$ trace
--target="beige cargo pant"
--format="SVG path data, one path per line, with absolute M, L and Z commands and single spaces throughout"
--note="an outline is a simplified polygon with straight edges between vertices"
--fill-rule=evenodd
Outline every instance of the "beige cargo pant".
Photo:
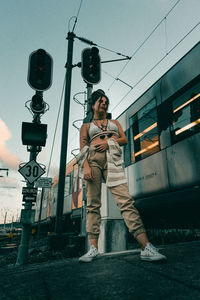
M 91 151 L 88 161 L 93 173 L 94 179 L 93 181 L 86 180 L 86 186 L 87 208 L 87 217 L 86 228 L 88 235 L 89 240 L 92 239 L 98 239 L 100 232 L 100 225 L 101 217 L 100 213 L 101 201 L 101 187 L 102 179 L 106 180 L 107 172 L 107 165 L 106 152 L 101 152 Z M 134 202 L 129 193 L 128 189 L 128 185 L 126 183 L 113 187 L 109 187 L 110 190 L 119 208 L 130 233 L 132 233 L 134 237 L 142 233 L 146 233 L 144 227 L 138 211 L 134 206 Z

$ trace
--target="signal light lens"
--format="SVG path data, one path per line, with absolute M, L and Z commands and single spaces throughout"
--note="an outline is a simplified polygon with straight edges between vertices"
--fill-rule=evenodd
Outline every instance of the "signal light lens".
M 42 91 L 46 90 L 51 87 L 52 81 L 52 68 L 53 62 L 52 58 L 45 50 L 41 49 L 38 50 L 33 52 L 32 52 L 29 58 L 28 80 L 29 85 L 35 90 L 38 91 Z

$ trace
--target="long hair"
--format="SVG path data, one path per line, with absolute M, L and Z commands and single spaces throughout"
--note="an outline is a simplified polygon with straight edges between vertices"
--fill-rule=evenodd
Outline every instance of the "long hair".
M 91 96 L 89 100 L 89 104 L 90 108 L 88 113 L 86 117 L 85 119 L 84 117 L 83 123 L 88 123 L 92 121 L 94 114 L 92 107 L 99 98 L 100 97 L 105 97 L 107 99 L 108 103 L 109 106 L 109 99 L 106 95 L 104 91 L 101 89 L 99 89 L 95 91 L 91 94 Z M 107 113 L 107 119 L 111 119 L 111 114 L 109 113 Z

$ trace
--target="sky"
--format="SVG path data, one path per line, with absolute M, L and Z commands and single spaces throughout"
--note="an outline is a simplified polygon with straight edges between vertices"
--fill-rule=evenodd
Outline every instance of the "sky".
M 59 108 L 64 80 L 67 55 L 67 33 L 72 30 L 76 16 L 78 16 L 74 32 L 76 36 L 83 37 L 92 41 L 98 45 L 102 61 L 123 58 L 115 53 L 118 52 L 132 57 L 131 61 L 125 61 L 102 64 L 101 82 L 94 86 L 94 90 L 100 88 L 104 90 L 111 100 L 109 111 L 115 119 L 198 42 L 200 38 L 200 0 L 76 0 L 0 0 L 0 38 L 1 42 L 0 51 L 0 82 L 1 92 L 0 101 L 1 105 L 0 114 L 0 168 L 9 168 L 8 177 L 5 172 L 0 170 L 0 214 L 0 223 L 3 223 L 6 211 L 8 222 L 19 217 L 22 206 L 21 186 L 25 186 L 24 178 L 18 173 L 19 163 L 29 162 L 29 153 L 21 140 L 21 130 L 22 122 L 32 122 L 32 116 L 25 106 L 26 101 L 30 100 L 35 92 L 27 83 L 28 60 L 31 53 L 41 48 L 48 52 L 53 58 L 53 80 L 52 85 L 43 95 L 44 100 L 49 104 L 50 108 L 41 118 L 41 122 L 48 125 L 48 135 L 46 144 L 37 158 L 37 162 L 44 164 L 48 169 Z M 83 107 L 73 100 L 73 95 L 83 92 L 76 97 L 82 103 L 85 99 L 86 85 L 81 76 L 80 68 L 74 67 L 72 73 L 67 162 L 73 158 L 71 151 L 79 147 L 79 131 L 71 124 L 76 120 L 84 119 Z M 63 102 L 62 100 L 50 169 L 49 176 L 53 177 L 58 173 L 60 157 L 62 124 L 63 120 Z M 82 50 L 90 46 L 74 38 L 73 64 L 80 62 Z M 82 123 L 78 120 L 75 124 L 80 127 Z

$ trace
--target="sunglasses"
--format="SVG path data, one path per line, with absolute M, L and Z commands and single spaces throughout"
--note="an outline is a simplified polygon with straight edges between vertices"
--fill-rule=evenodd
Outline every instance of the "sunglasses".
M 109 138 L 111 138 L 113 134 L 111 133 L 106 135 L 104 134 L 103 134 L 99 136 L 101 140 L 102 139 L 103 139 L 107 136 Z

